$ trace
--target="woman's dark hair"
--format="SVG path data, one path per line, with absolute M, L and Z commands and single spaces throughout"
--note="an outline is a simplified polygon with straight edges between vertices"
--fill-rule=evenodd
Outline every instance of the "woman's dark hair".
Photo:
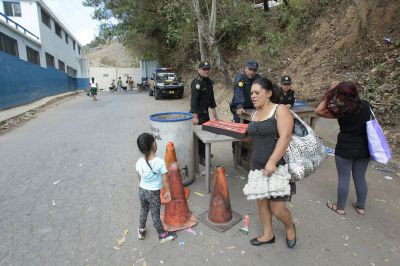
M 148 161 L 148 157 L 150 153 L 152 147 L 155 141 L 155 139 L 152 134 L 146 133 L 142 133 L 137 139 L 137 144 L 139 149 L 144 156 L 145 154 L 145 158 L 146 162 L 152 171 L 154 170 L 152 168 Z
M 269 79 L 262 77 L 258 77 L 253 83 L 253 84 L 257 84 L 261 86 L 264 90 L 271 91 L 272 93 L 271 97 L 270 98 L 271 102 L 275 103 L 279 103 L 280 91 L 279 87 L 278 86 L 273 84 Z
M 330 112 L 337 118 L 341 118 L 347 115 L 352 115 L 356 114 L 360 111 L 361 107 L 361 101 L 356 84 L 347 80 L 346 82 L 342 82 L 338 83 L 335 87 L 327 91 L 324 97 L 325 97 L 327 103 L 327 107 Z

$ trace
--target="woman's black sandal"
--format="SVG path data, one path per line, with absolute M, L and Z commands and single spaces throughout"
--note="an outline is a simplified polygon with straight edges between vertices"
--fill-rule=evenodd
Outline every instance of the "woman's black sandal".
M 338 214 L 343 216 L 344 215 L 345 215 L 344 209 L 341 209 L 337 207 L 337 203 L 333 203 L 330 205 L 329 205 L 330 203 L 328 202 L 327 202 L 326 206 L 331 210 Z M 339 212 L 338 213 L 338 209 L 339 211 L 343 211 L 343 213 Z M 333 207 L 336 206 L 336 208 Z
M 359 208 L 358 203 L 352 203 L 353 208 L 354 208 L 358 215 L 365 215 L 365 210 L 363 208 Z

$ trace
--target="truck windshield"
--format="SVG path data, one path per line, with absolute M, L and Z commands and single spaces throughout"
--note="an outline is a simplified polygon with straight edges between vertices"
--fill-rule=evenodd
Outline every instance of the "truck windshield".
M 172 81 L 177 80 L 177 77 L 175 73 L 159 73 L 161 72 L 157 73 L 156 78 L 157 76 L 157 80 L 161 81 L 170 80 Z

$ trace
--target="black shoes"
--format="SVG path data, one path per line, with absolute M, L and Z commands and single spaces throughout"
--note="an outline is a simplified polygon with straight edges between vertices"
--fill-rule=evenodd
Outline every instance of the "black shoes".
M 296 240 L 297 236 L 295 224 L 293 223 L 294 230 L 295 232 L 295 236 L 293 240 L 290 240 L 286 238 L 287 244 L 287 245 L 289 248 L 293 248 L 296 244 Z
M 273 236 L 270 240 L 263 242 L 258 240 L 257 237 L 250 240 L 251 245 L 256 246 L 258 246 L 264 244 L 271 244 L 275 243 L 275 236 Z
M 258 240 L 257 237 L 250 240 L 251 245 L 256 246 L 257 246 L 265 244 L 271 244 L 275 243 L 275 236 L 273 236 L 270 240 L 263 242 Z M 295 230 L 295 235 L 294 239 L 290 240 L 286 238 L 286 240 L 288 248 L 294 248 L 295 244 L 296 246 L 297 235 L 295 225 L 293 222 L 294 232 Z

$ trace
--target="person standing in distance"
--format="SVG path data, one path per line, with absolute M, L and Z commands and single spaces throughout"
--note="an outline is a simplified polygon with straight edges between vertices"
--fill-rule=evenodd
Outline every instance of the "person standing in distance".
M 213 81 L 209 78 L 211 66 L 208 62 L 200 62 L 198 70 L 198 76 L 192 81 L 191 86 L 191 94 L 190 111 L 193 115 L 193 125 L 201 125 L 210 120 L 209 109 L 210 107 L 213 119 L 218 120 L 216 109 L 216 105 L 213 88 Z M 200 163 L 204 165 L 205 155 L 205 144 L 200 141 L 199 144 L 199 149 Z
M 256 61 L 251 60 L 246 63 L 245 68 L 237 74 L 234 80 L 234 89 L 233 98 L 230 105 L 232 114 L 233 114 L 233 118 L 234 122 L 239 123 L 240 119 L 239 115 L 246 109 L 254 109 L 254 106 L 251 100 L 250 92 L 253 81 L 259 77 L 257 73 L 259 65 Z

